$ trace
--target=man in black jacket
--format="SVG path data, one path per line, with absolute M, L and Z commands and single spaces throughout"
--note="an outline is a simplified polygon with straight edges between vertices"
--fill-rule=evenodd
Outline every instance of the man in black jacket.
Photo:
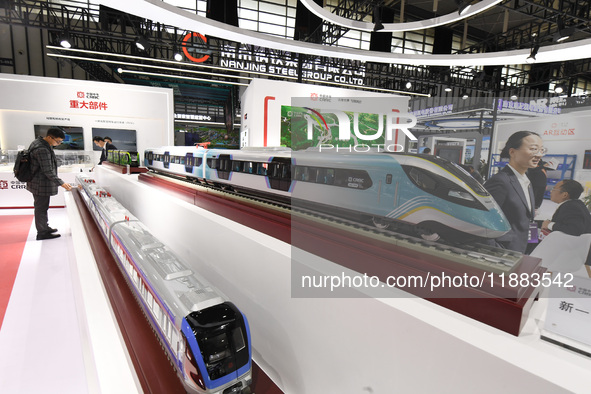
M 578 199 L 584 190 L 583 186 L 577 181 L 568 179 L 558 182 L 551 192 L 551 200 L 559 205 L 554 214 L 551 220 L 545 220 L 542 225 L 542 230 L 563 232 L 569 235 L 578 236 L 582 234 L 591 233 L 591 214 L 583 202 Z
M 93 139 L 94 144 L 102 149 L 101 156 L 98 164 L 101 165 L 103 161 L 107 161 L 107 152 L 110 150 L 114 150 L 118 149 L 115 146 L 99 136 L 95 136 Z
M 57 161 L 52 147 L 60 145 L 65 138 L 65 134 L 61 129 L 55 128 L 50 128 L 45 137 L 39 137 L 31 143 L 29 148 L 31 160 L 31 168 L 34 175 L 31 181 L 27 183 L 27 190 L 33 194 L 35 223 L 37 231 L 37 240 L 51 239 L 60 237 L 56 229 L 49 227 L 48 220 L 48 213 L 50 196 L 56 195 L 60 186 L 67 190 L 71 190 L 72 186 L 60 179 L 57 175 Z

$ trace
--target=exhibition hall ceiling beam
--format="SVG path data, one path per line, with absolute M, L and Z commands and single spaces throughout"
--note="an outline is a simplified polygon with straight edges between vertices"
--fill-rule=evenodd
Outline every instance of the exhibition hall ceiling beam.
M 29 26 L 48 30 L 55 39 L 65 26 L 69 27 L 75 48 L 90 50 L 115 55 L 133 55 L 139 71 L 153 72 L 147 65 L 159 59 L 171 59 L 174 48 L 188 31 L 105 7 L 84 8 L 80 6 L 73 7 L 40 1 L 30 2 L 16 0 L 5 3 L 4 12 L 0 7 L 0 23 Z M 235 56 L 251 56 L 254 60 L 258 55 L 283 62 L 312 62 L 326 67 L 335 66 L 350 72 L 365 68 L 363 82 L 366 87 L 391 90 L 403 90 L 402 85 L 410 80 L 415 86 L 415 92 L 431 93 L 444 84 L 472 89 L 484 92 L 502 90 L 529 83 L 529 69 L 513 70 L 511 75 L 477 78 L 475 69 L 454 68 L 444 67 L 444 73 L 426 65 L 402 65 L 373 62 L 363 62 L 353 59 L 311 56 L 288 51 L 244 44 L 208 36 L 207 46 L 201 49 L 209 52 L 213 63 L 218 65 L 223 53 L 227 54 L 229 48 L 234 48 Z M 100 69 L 89 65 L 94 61 L 107 58 L 99 54 L 92 54 L 93 60 L 79 59 L 81 66 L 98 79 L 104 78 L 108 81 L 117 80 L 117 75 L 105 76 L 105 64 Z M 239 77 L 252 76 L 278 77 L 268 73 L 256 74 L 252 72 L 226 68 L 222 73 L 226 73 L 226 81 L 236 81 Z M 147 53 L 138 51 L 133 42 L 139 33 L 147 34 L 151 39 L 152 46 Z M 567 75 L 558 75 L 556 63 L 536 64 L 537 69 L 543 68 L 549 71 L 542 74 L 548 78 L 547 83 Z M 582 77 L 589 74 L 586 58 L 570 62 L 578 72 L 574 74 Z M 185 62 L 172 65 L 181 76 L 184 69 L 198 66 Z M 515 28 L 508 30 L 504 37 L 516 35 L 522 37 L 527 34 Z M 577 8 L 577 15 L 588 15 L 588 8 Z M 407 4 L 405 16 L 418 12 Z M 530 45 L 514 46 L 523 48 L 525 53 L 529 53 Z M 385 2 L 384 6 L 396 7 L 399 3 Z M 53 53 L 65 55 L 69 52 L 55 49 Z M 349 6 L 353 2 L 341 2 L 343 8 Z M 174 75 L 172 71 L 162 71 L 158 73 Z M 302 82 L 317 82 L 307 78 L 302 78 Z M 212 82 L 220 83 L 220 77 L 216 76 Z M 523 8 L 522 1 L 514 5 Z M 293 78 L 297 81 L 300 76 L 296 74 Z M 536 84 L 545 82 L 537 79 Z M 475 47 L 474 52 L 482 50 Z M 394 54 L 384 55 L 399 56 Z

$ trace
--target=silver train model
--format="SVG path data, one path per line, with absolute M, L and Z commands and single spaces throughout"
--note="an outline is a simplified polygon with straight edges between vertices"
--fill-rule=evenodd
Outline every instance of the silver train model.
M 252 380 L 251 363 L 251 338 L 247 319 L 232 303 L 224 299 L 212 286 L 185 266 L 172 251 L 152 235 L 144 225 L 135 218 L 107 192 L 96 184 L 94 180 L 86 175 L 80 174 L 76 178 L 82 190 L 81 195 L 102 232 L 121 270 L 129 283 L 173 365 L 186 390 L 191 393 L 225 394 L 230 393 L 249 393 Z
M 288 149 L 252 149 L 234 150 L 206 149 L 191 147 L 163 147 L 144 151 L 144 165 L 154 171 L 190 178 L 205 183 L 253 194 L 262 194 L 289 201 L 294 205 L 301 204 L 355 219 L 370 220 L 378 227 L 396 226 L 413 228 L 426 239 L 438 239 L 440 235 L 445 238 L 463 241 L 470 235 L 475 239 L 497 238 L 510 230 L 510 225 L 498 205 L 487 191 L 463 169 L 447 160 L 431 155 L 396 153 L 327 153 L 316 151 L 292 151 Z

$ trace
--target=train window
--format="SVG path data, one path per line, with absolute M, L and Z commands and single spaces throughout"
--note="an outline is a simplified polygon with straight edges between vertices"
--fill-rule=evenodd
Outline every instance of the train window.
M 408 174 L 411 179 L 422 189 L 431 192 L 433 192 L 437 186 L 437 182 L 429 175 L 425 173 L 425 172 L 413 167 L 410 170 Z
M 243 331 L 239 328 L 235 328 L 232 333 L 232 338 L 236 352 L 240 351 L 246 347 L 246 345 L 242 332 Z
M 244 165 L 244 172 L 252 174 L 253 172 L 253 163 L 251 162 L 245 162 Z
M 317 170 L 316 183 L 331 185 L 334 183 L 334 175 L 335 171 L 334 169 L 324 168 L 320 168 Z
M 295 170 L 294 178 L 297 180 L 305 181 L 307 177 L 307 167 L 300 166 L 296 166 L 295 169 Z
M 232 163 L 232 170 L 235 172 L 242 172 L 243 170 L 243 162 L 241 161 L 234 160 Z
M 185 162 L 185 158 L 184 156 L 180 156 L 179 158 L 178 156 L 179 162 L 179 164 L 183 164 L 184 166 Z

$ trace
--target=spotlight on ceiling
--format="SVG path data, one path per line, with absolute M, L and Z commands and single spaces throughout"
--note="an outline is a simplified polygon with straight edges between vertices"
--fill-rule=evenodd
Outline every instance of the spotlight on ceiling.
M 571 37 L 570 36 L 574 34 L 575 30 L 575 28 L 571 26 L 572 27 L 566 27 L 564 21 L 563 17 L 558 17 L 557 23 L 558 27 L 558 31 L 554 34 L 553 39 L 553 41 L 557 42 L 561 42 Z
M 529 64 L 531 64 L 535 62 L 536 60 L 536 56 L 539 50 L 539 44 L 535 44 L 532 48 L 529 56 L 526 58 L 526 62 Z
M 375 6 L 373 10 L 373 15 L 374 27 L 373 31 L 376 32 L 384 29 L 384 26 L 381 21 L 380 7 L 379 6 Z
M 518 99 L 518 95 L 516 93 L 512 93 L 510 97 L 510 98 L 512 101 L 516 101 Z
M 70 34 L 66 32 L 63 32 L 59 37 L 59 41 L 60 45 L 64 48 L 70 48 L 72 47 Z
M 462 99 L 465 100 L 469 98 L 470 97 L 466 91 L 464 91 L 461 96 Z
M 410 89 L 412 88 L 412 84 L 410 81 L 405 84 L 406 89 Z
M 471 0 L 455 0 L 456 3 L 458 7 L 458 11 L 459 15 L 462 15 L 466 13 L 471 6 L 470 1 Z
M 138 49 L 143 51 L 147 51 L 149 48 L 149 42 L 146 37 L 142 35 L 143 36 L 138 36 L 135 41 L 135 44 Z
M 173 57 L 175 61 L 179 61 L 179 62 L 183 60 L 183 56 L 182 53 L 175 48 Z
M 446 86 L 444 89 L 445 92 L 451 92 L 453 90 L 450 86 Z
M 117 71 L 119 74 L 123 73 L 123 70 L 120 66 L 118 69 L 117 67 Z
M 566 90 L 566 85 L 563 83 L 558 83 L 560 84 L 555 85 L 554 92 L 558 94 L 561 94 L 565 92 Z

